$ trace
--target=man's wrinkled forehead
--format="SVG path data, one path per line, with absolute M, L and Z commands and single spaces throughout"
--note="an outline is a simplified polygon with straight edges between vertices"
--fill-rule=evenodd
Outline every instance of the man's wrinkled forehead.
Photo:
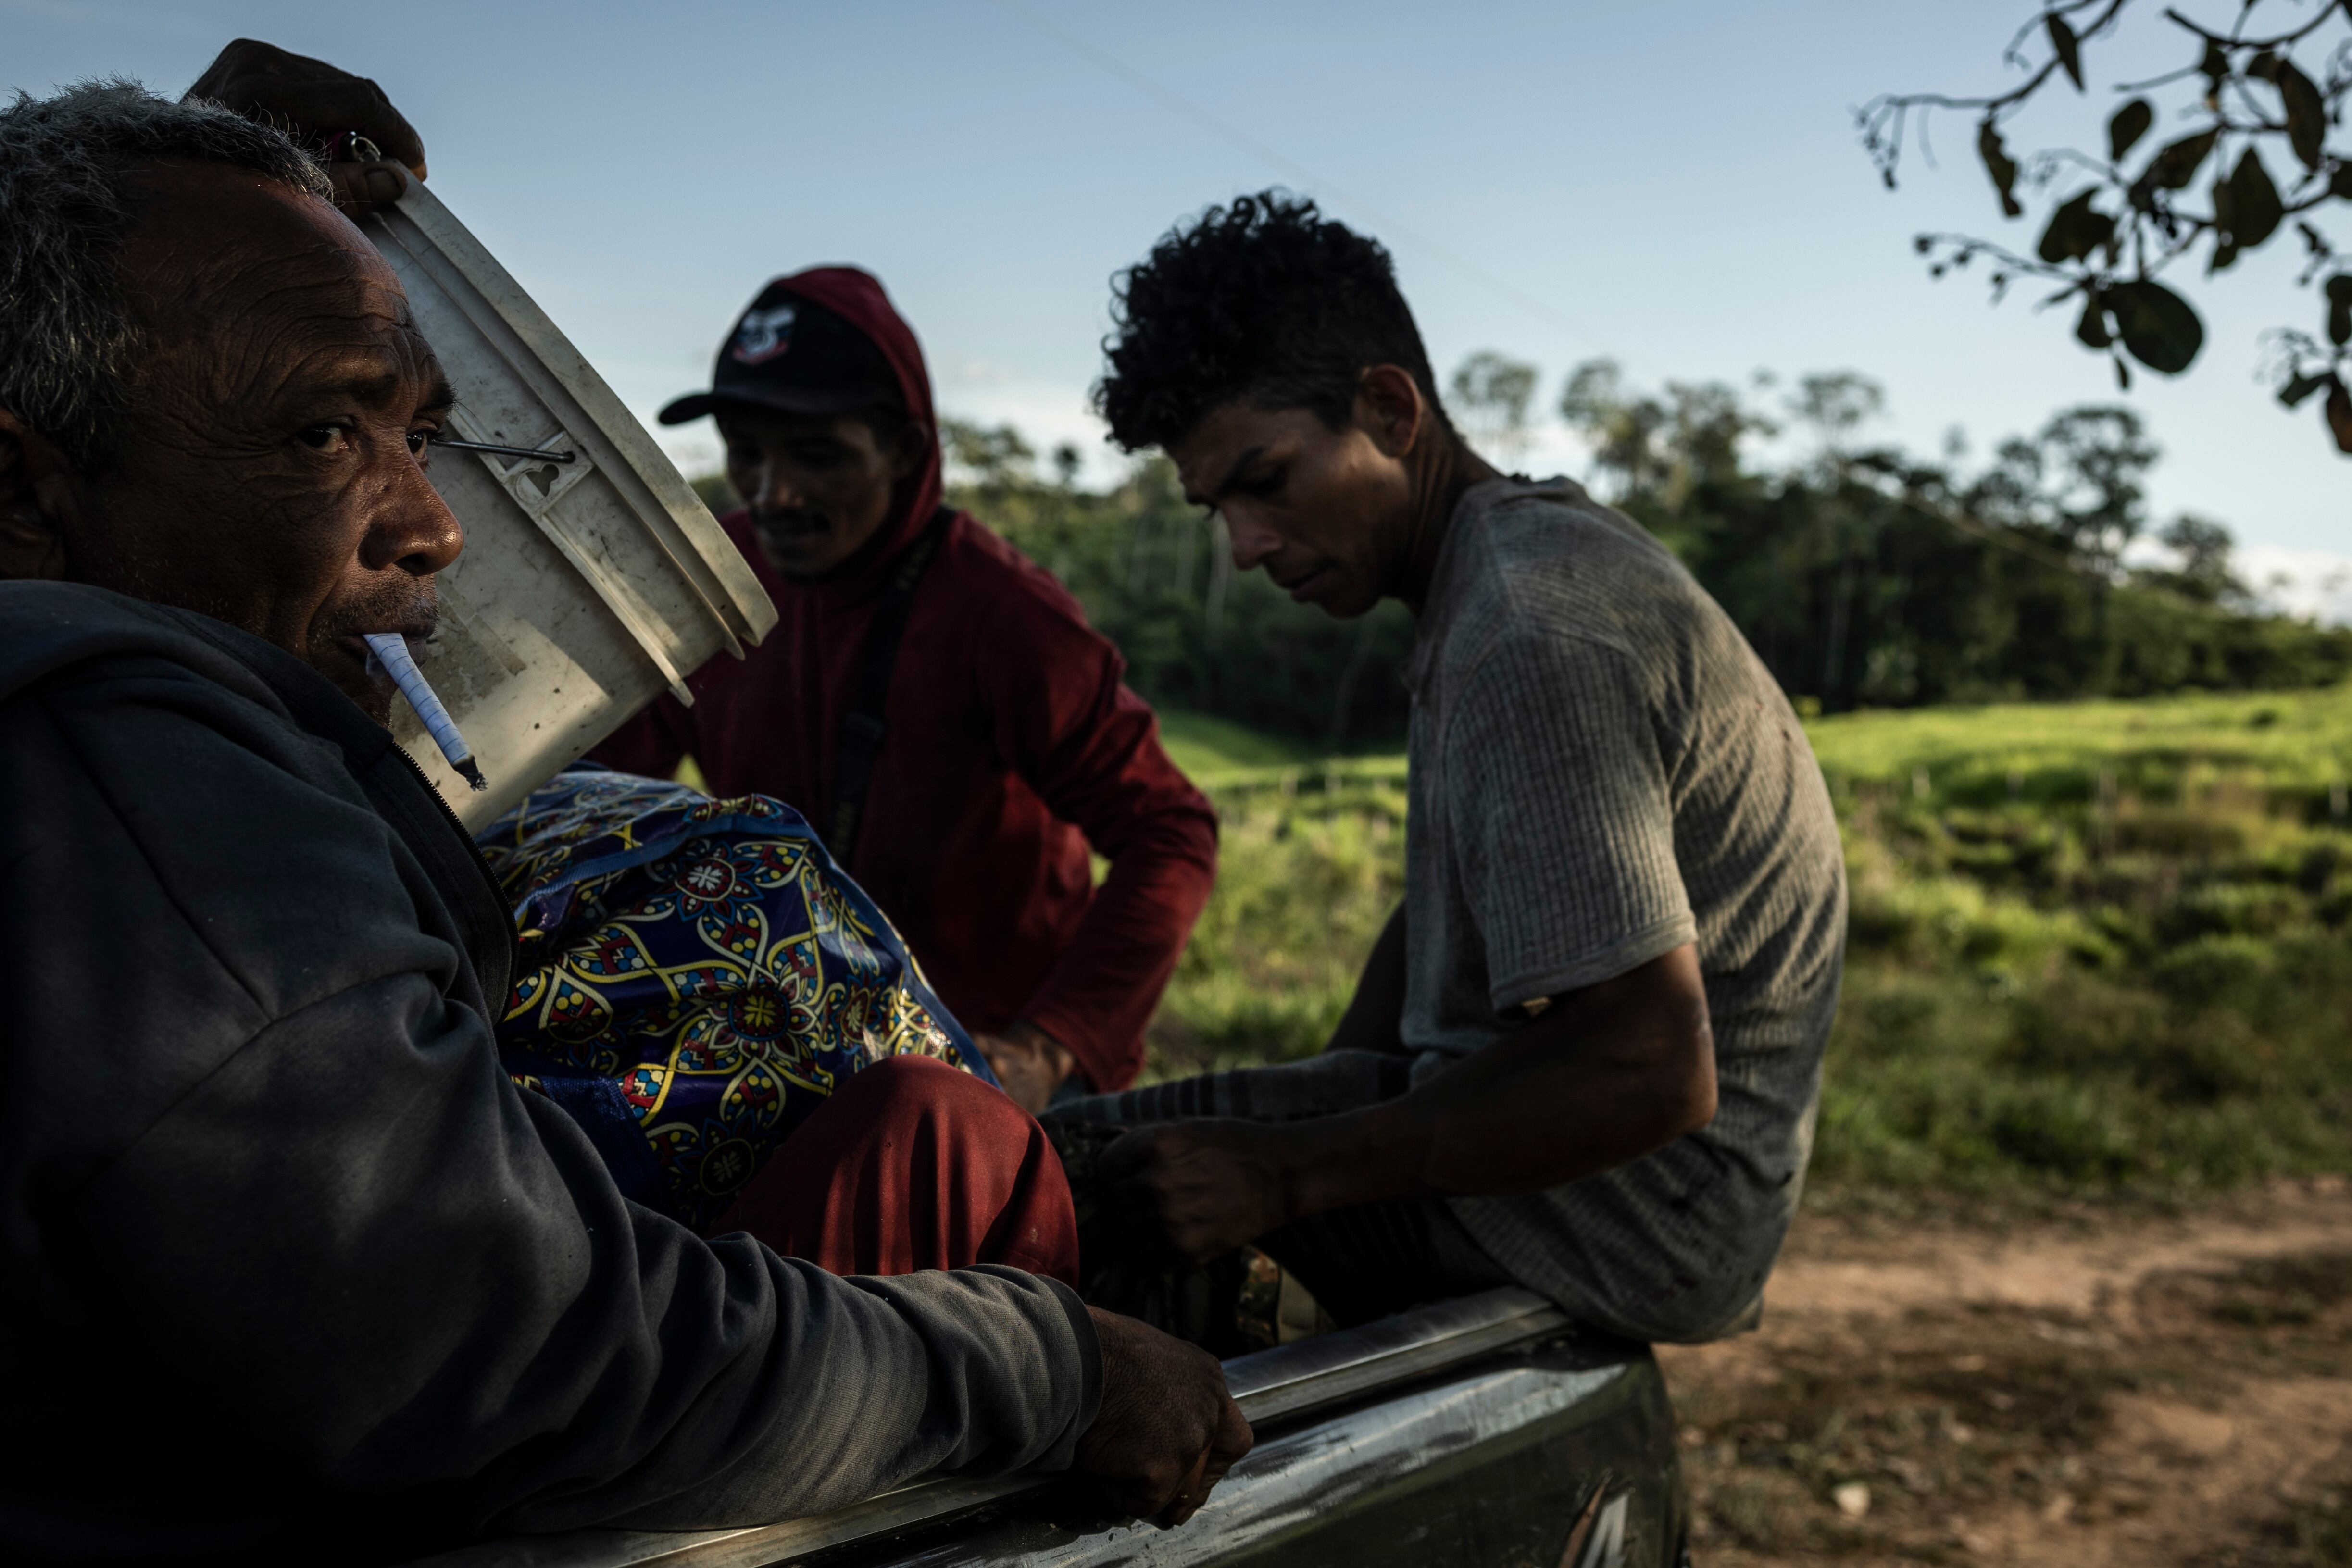
M 140 196 L 121 255 L 124 281 L 161 358 L 192 354 L 209 362 L 207 378 L 225 391 L 257 381 L 281 381 L 299 365 L 328 356 L 342 359 L 369 354 L 383 361 L 386 374 L 429 374 L 429 351 L 415 329 L 398 277 L 346 217 L 326 203 L 251 172 L 210 165 L 169 162 L 152 166 L 135 182 Z
M 1213 508 L 1257 459 L 1295 434 L 1296 421 L 1284 416 L 1296 411 L 1265 409 L 1241 400 L 1214 407 L 1167 449 L 1175 465 L 1187 503 Z

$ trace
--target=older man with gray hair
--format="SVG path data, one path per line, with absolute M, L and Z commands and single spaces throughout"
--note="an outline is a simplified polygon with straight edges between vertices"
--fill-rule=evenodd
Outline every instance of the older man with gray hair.
M 434 576 L 464 545 L 425 467 L 451 397 L 391 272 L 335 204 L 327 174 L 289 138 L 215 105 L 175 105 L 113 82 L 0 110 L 0 940 L 11 982 L 0 991 L 0 1556 L 11 1562 L 315 1560 L 316 1527 L 337 1524 L 335 1560 L 387 1557 L 479 1533 L 624 1521 L 646 1528 L 754 1523 L 842 1504 L 921 1471 L 1078 1464 L 1131 1511 L 1181 1519 L 1248 1442 L 1213 1361 L 1138 1323 L 1085 1309 L 1065 1285 L 1003 1267 L 843 1280 L 736 1235 L 709 1240 L 623 1199 L 583 1132 L 501 1071 L 489 1026 L 509 960 L 507 915 L 465 837 L 382 729 L 390 693 L 365 663 L 363 634 L 430 630 Z M 362 131 L 367 94 L 330 68 L 242 45 L 247 100 L 278 120 Z M 397 169 L 343 170 L 345 196 L 382 196 Z

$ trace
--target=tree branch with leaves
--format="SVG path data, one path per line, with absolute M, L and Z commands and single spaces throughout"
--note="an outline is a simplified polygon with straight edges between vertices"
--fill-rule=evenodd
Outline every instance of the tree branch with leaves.
M 1996 299 L 2022 280 L 2053 286 L 2042 303 L 2070 306 L 2079 342 L 2111 358 L 2121 387 L 2131 386 L 2131 361 L 2167 375 L 2184 372 L 2200 353 L 2206 333 L 2182 276 L 2201 254 L 2207 279 L 2286 233 L 2299 237 L 2305 254 L 2296 286 L 2320 287 L 2324 334 L 2281 327 L 2264 334 L 2279 399 L 2292 409 L 2316 396 L 2337 449 L 2352 455 L 2352 267 L 2326 229 L 2336 203 L 2352 202 L 2352 140 L 2341 135 L 2344 102 L 2352 90 L 2352 0 L 2217 0 L 2206 19 L 2147 0 L 2053 0 L 2012 36 L 2002 58 L 2024 78 L 2005 92 L 1975 98 L 1928 93 L 1880 96 L 1854 111 L 1863 144 L 1892 190 L 1906 147 L 1923 141 L 1934 110 L 1974 115 L 1979 155 L 2007 219 L 2023 218 L 2032 204 L 2048 211 L 2031 253 L 1973 235 L 1920 234 L 1914 243 L 1935 277 L 1986 261 Z M 2088 98 L 2090 58 L 2133 23 L 2169 29 L 2190 62 L 2153 78 L 2105 89 L 2124 100 L 2106 114 L 2102 150 L 2059 146 L 2013 155 L 2003 132 L 2015 115 L 2061 78 Z M 2181 133 L 2150 141 L 2159 121 Z

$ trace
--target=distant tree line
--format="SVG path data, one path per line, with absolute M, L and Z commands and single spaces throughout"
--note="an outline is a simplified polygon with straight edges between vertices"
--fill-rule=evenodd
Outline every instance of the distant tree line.
M 1669 383 L 1656 393 L 1628 387 L 1615 364 L 1597 360 L 1570 372 L 1557 408 L 1591 451 L 1594 488 L 1665 541 L 1732 616 L 1790 695 L 1809 710 L 2323 685 L 2352 673 L 2352 632 L 2269 612 L 2236 571 L 2228 528 L 2190 516 L 2156 525 L 2145 483 L 2160 454 L 2129 408 L 2078 407 L 1996 447 L 1989 463 L 1932 462 L 1859 439 L 1884 402 L 1876 385 L 1848 372 L 1806 376 L 1775 406 L 1722 383 Z M 1261 574 L 1234 572 L 1221 521 L 1186 504 L 1165 460 L 1140 461 L 1109 489 L 1081 485 L 1079 454 L 1066 446 L 1045 460 L 1016 429 L 947 422 L 951 502 L 968 508 L 1056 575 L 1128 656 L 1131 684 L 1152 703 L 1212 714 L 1336 752 L 1401 745 L 1409 710 L 1399 675 L 1414 637 L 1412 618 L 1395 603 L 1350 623 L 1294 603 Z M 1479 449 L 1507 464 L 1528 449 L 1538 376 L 1533 368 L 1489 351 L 1467 359 L 1448 387 L 1448 404 Z M 2155 566 L 2126 552 L 2145 535 L 2168 547 Z M 1758 461 L 1764 438 L 1782 434 L 1779 463 Z M 714 504 L 730 504 L 721 482 L 704 481 Z
M 2034 433 L 2000 442 L 1988 465 L 1972 471 L 1854 441 L 1884 400 L 1877 386 L 1848 372 L 1805 377 L 1784 404 L 1784 420 L 1810 437 L 1802 456 L 1772 472 L 1742 462 L 1750 437 L 1778 433 L 1779 422 L 1724 385 L 1669 385 L 1660 397 L 1627 391 L 1613 364 L 1596 361 L 1570 374 L 1560 412 L 1588 440 L 1614 501 L 1666 541 L 1733 617 L 1788 692 L 1829 710 L 2003 699 L 2141 695 L 2186 688 L 2278 688 L 2333 683 L 2352 669 L 2352 632 L 2269 612 L 2233 568 L 2231 533 L 2219 523 L 2184 515 L 2157 528 L 2147 507 L 2146 478 L 2161 454 L 2130 408 L 2090 405 L 2059 413 Z M 2162 564 L 2128 564 L 2127 548 L 2147 536 L 2164 546 Z

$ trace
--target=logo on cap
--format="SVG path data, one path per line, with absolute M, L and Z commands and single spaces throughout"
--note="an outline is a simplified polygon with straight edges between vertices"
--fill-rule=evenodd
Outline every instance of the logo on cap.
M 779 356 L 789 349 L 791 329 L 798 309 L 793 304 L 784 304 L 763 309 L 748 310 L 739 326 L 730 356 L 739 363 L 753 366 Z

